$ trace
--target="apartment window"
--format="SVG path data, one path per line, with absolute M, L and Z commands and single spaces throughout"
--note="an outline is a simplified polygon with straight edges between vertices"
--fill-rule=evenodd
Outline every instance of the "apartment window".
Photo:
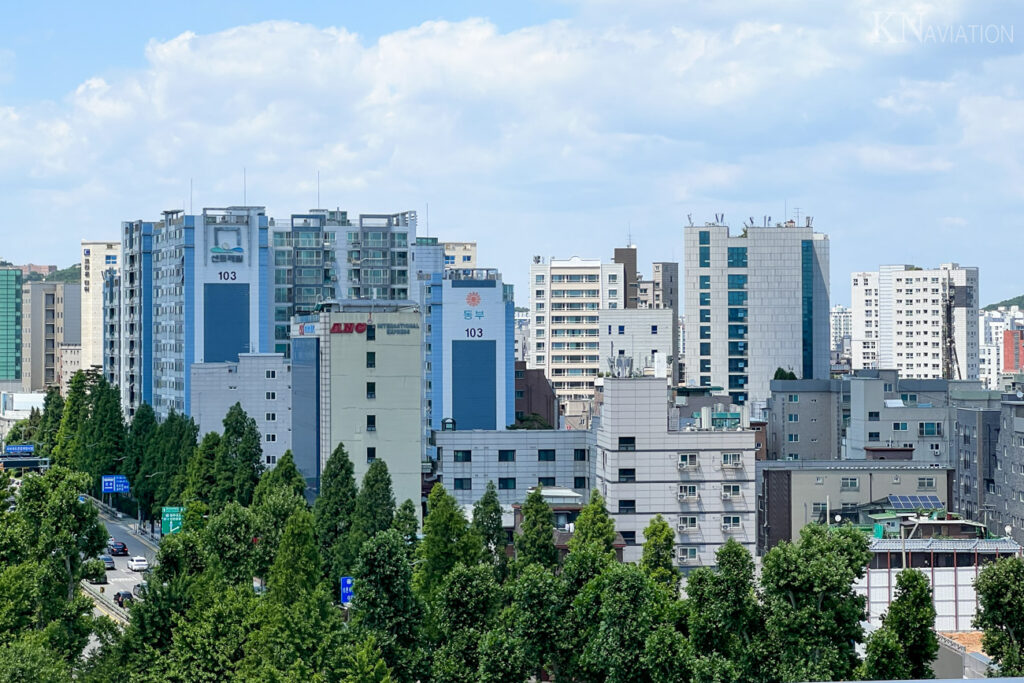
M 636 451 L 635 437 L 618 437 L 618 451 Z
M 880 432 L 868 432 L 868 442 L 876 442 L 880 441 Z
M 841 477 L 841 490 L 859 490 L 859 477 Z
M 727 264 L 729 268 L 738 267 L 747 267 L 748 263 L 746 247 L 729 247 L 727 253 L 728 260 Z
M 543 283 L 545 278 L 545 276 L 541 274 L 537 274 L 539 275 L 535 275 L 535 282 L 538 283 Z
M 684 484 L 679 486 L 678 495 L 679 499 L 692 500 L 698 498 L 697 485 L 693 484 Z
M 678 465 L 679 469 L 689 469 L 696 468 L 698 463 L 697 454 L 695 453 L 679 453 Z
M 893 384 L 891 383 L 884 383 L 884 387 L 883 388 L 884 392 L 892 392 L 893 390 Z
M 788 402 L 794 403 L 799 402 L 799 395 L 797 394 L 789 394 L 787 398 Z
M 273 434 L 269 433 L 265 435 L 265 441 L 269 443 L 273 443 L 276 442 L 276 434 Z
M 525 379 L 525 371 L 521 370 L 516 370 L 514 374 L 515 379 Z
M 523 399 L 525 395 L 525 391 L 523 390 L 515 390 L 515 399 Z
M 919 422 L 919 436 L 942 436 L 942 423 L 938 422 Z
M 620 468 L 618 471 L 618 483 L 632 483 L 636 481 L 636 470 L 632 468 Z
M 707 246 L 710 245 L 710 231 L 699 231 L 699 245 Z
M 814 502 L 811 507 L 812 515 L 818 517 L 823 514 L 827 514 L 827 507 L 825 502 Z
M 682 547 L 678 549 L 678 560 L 683 563 L 688 563 L 696 561 L 698 557 L 698 549 L 695 547 Z
M 900 395 L 904 403 L 917 403 L 918 398 L 917 394 L 912 394 L 904 393 Z
M 555 477 L 538 477 L 538 486 L 545 487 L 555 487 Z
M 515 462 L 515 450 L 508 449 L 510 450 L 498 450 L 498 462 Z
M 636 531 L 619 531 L 626 545 L 636 545 Z
M 699 249 L 699 267 L 710 267 L 710 247 L 705 246 L 701 246 Z
M 737 515 L 727 515 L 722 517 L 722 524 L 723 530 L 731 530 L 740 529 L 742 525 L 741 522 L 741 517 Z
M 549 462 L 553 462 L 556 458 L 554 449 L 538 449 L 538 461 Z
M 636 504 L 635 500 L 620 500 L 618 506 L 618 514 L 636 514 Z
M 574 489 L 589 489 L 587 477 L 581 477 L 577 476 L 579 477 L 574 477 Z
M 512 490 L 516 489 L 516 478 L 498 478 L 498 488 L 501 490 Z
M 656 325 L 652 325 L 651 328 L 651 334 L 653 335 L 657 335 L 658 333 L 658 326 Z
M 711 292 L 707 291 L 699 292 L 699 306 L 711 306 Z
M 868 411 L 868 421 L 875 422 L 879 421 L 880 415 L 878 411 Z
M 918 477 L 917 484 L 917 490 L 935 490 L 936 486 L 934 477 Z
M 277 458 L 277 456 L 271 455 L 267 455 L 269 456 L 265 456 L 265 462 L 267 465 L 271 465 L 276 464 Z
M 276 371 L 274 370 L 266 370 L 265 375 L 266 379 L 275 379 L 276 377 Z
M 619 335 L 624 335 L 625 333 L 625 327 L 624 325 L 620 325 L 617 327 L 617 331 Z
M 730 274 L 727 276 L 728 282 L 728 289 L 732 290 L 741 289 L 745 289 L 747 282 L 747 275 L 743 274 Z
M 376 368 L 376 356 L 375 352 L 366 352 L 366 368 Z
M 722 466 L 725 468 L 736 468 L 741 467 L 742 463 L 740 453 L 722 453 Z
M 370 341 L 375 340 L 375 325 L 367 324 L 365 332 L 365 338 Z
M 472 462 L 472 450 L 454 450 L 453 455 L 455 462 Z
M 677 524 L 679 530 L 694 530 L 698 528 L 698 518 L 695 516 L 679 516 Z
M 375 382 L 366 382 L 366 399 L 375 399 L 376 395 L 375 386 Z
M 453 480 L 454 484 L 454 490 L 460 490 L 467 491 L 472 489 L 471 478 L 456 478 Z
M 607 280 L 609 284 L 613 283 L 617 283 L 617 275 L 615 274 L 609 274 Z
M 741 493 L 740 484 L 723 484 L 722 488 L 723 498 L 733 498 L 740 497 Z
M 266 392 L 265 395 L 265 399 L 268 400 L 276 400 L 276 392 Z
M 711 322 L 711 313 L 710 309 L 700 309 L 699 314 L 699 321 L 703 323 L 707 322 Z
M 794 443 L 800 442 L 799 441 L 799 434 L 791 433 L 787 435 L 787 442 Z
M 908 431 L 907 422 L 894 422 L 891 428 L 895 431 Z
M 699 333 L 700 339 L 711 339 L 711 326 L 699 326 Z
M 376 457 L 376 447 L 366 447 L 366 462 L 371 463 L 375 461 Z
M 787 417 L 787 421 L 790 422 L 799 422 L 799 415 L 797 414 L 788 414 Z
M 588 457 L 588 452 L 586 448 L 578 448 L 574 450 L 574 461 L 587 461 Z
M 269 422 L 273 422 L 276 421 L 276 413 L 266 413 L 265 416 L 265 421 Z
M 711 285 L 710 280 L 711 280 L 710 276 L 706 275 L 699 275 L 699 289 L 710 289 Z
M 711 344 L 707 342 L 700 342 L 700 356 L 711 356 Z
M 376 416 L 367 414 L 366 419 L 366 432 L 376 432 Z

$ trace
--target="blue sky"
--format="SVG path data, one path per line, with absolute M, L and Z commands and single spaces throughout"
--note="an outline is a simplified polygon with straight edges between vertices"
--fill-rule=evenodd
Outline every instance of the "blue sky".
M 195 208 L 242 203 L 242 167 L 246 168 L 248 199 L 280 217 L 313 207 L 320 170 L 322 206 L 361 212 L 420 210 L 422 231 L 428 203 L 430 234 L 453 240 L 476 239 L 482 265 L 499 267 L 522 299 L 531 256 L 608 256 L 632 234 L 644 271 L 652 260 L 682 259 L 682 225 L 722 213 L 737 230 L 748 217 L 810 215 L 831 240 L 832 302 L 849 303 L 849 273 L 888 263 L 936 264 L 951 261 L 980 266 L 983 304 L 1024 292 L 1019 263 L 1024 207 L 1024 10 L 1009 2 L 735 2 L 568 0 L 549 3 L 182 2 L 98 10 L 82 3 L 26 3 L 2 9 L 6 30 L 0 37 L 0 200 L 5 208 L 0 255 L 15 261 L 73 263 L 79 239 L 114 238 L 121 220 L 153 217 L 186 201 L 191 177 Z

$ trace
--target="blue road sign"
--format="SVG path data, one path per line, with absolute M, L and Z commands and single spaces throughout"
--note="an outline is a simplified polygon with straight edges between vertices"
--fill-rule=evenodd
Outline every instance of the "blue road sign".
M 114 493 L 114 487 L 115 477 L 112 475 L 105 475 L 101 477 L 102 493 Z
M 126 477 L 122 475 L 103 475 L 101 479 L 102 489 L 102 493 L 128 493 L 130 490 L 130 486 Z
M 5 445 L 4 450 L 5 454 L 24 453 L 34 453 L 35 449 L 34 444 L 17 444 L 13 445 Z
M 340 585 L 341 603 L 346 604 L 351 603 L 353 598 L 353 589 L 354 581 L 353 577 L 343 576 L 340 580 Z

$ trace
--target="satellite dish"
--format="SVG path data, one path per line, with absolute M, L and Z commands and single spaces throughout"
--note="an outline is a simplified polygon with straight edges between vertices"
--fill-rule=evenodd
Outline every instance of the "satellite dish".
M 1016 393 L 1017 398 L 1020 399 L 1024 398 L 1024 392 L 1023 392 L 1019 390 Z

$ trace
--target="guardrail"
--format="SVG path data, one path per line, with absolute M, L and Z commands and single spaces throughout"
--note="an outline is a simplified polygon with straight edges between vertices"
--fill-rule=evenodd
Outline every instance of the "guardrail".
M 116 519 L 122 519 L 125 517 L 124 513 L 97 499 L 88 494 L 82 493 L 80 497 L 91 503 L 101 511 Z
M 130 616 L 128 611 L 117 606 L 109 596 L 103 591 L 84 579 L 80 584 L 84 592 L 92 598 L 94 602 L 101 603 L 104 609 L 113 615 L 122 622 L 127 625 Z

